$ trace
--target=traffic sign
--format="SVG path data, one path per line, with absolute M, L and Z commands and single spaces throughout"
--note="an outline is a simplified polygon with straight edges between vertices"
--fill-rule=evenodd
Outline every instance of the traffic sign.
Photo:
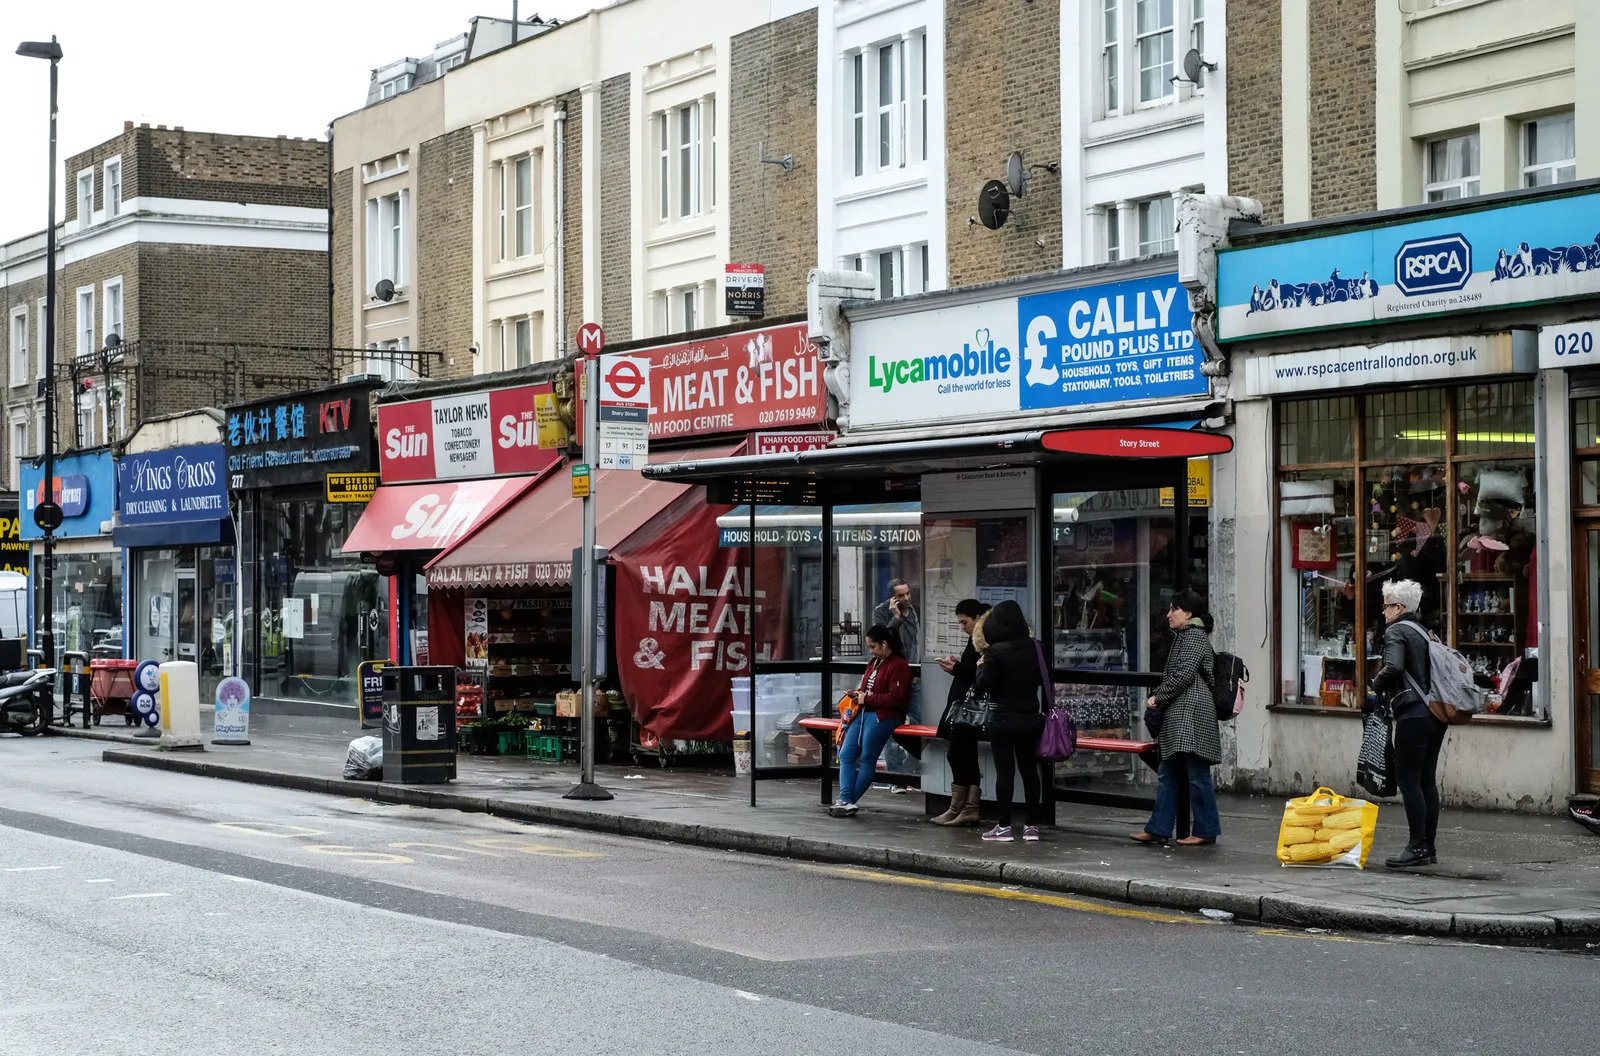
M 51 532 L 61 527 L 64 519 L 63 508 L 58 504 L 51 501 L 39 502 L 34 511 L 34 519 L 37 526 L 45 532 Z
M 599 359 L 598 457 L 596 461 L 600 469 L 639 470 L 647 463 L 650 407 L 650 361 L 643 356 L 605 355 Z
M 588 498 L 591 493 L 591 474 L 589 465 L 585 463 L 576 463 L 571 466 L 571 493 L 573 498 Z
M 587 322 L 581 325 L 577 334 L 578 351 L 582 354 L 598 354 L 602 352 L 605 346 L 605 334 L 603 328 L 597 323 Z

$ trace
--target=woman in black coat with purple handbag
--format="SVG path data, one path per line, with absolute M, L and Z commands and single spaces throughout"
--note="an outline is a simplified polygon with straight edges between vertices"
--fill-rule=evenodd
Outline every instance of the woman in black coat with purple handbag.
M 994 711 L 988 731 L 996 769 L 998 823 L 981 835 L 988 842 L 1013 842 L 1012 802 L 1016 772 L 1021 772 L 1026 805 L 1025 841 L 1038 841 L 1042 799 L 1038 747 L 1046 719 L 1040 695 L 1043 683 L 1041 658 L 1020 605 L 1009 600 L 997 604 L 982 620 L 982 630 L 988 646 L 977 663 L 975 691 L 993 703 Z

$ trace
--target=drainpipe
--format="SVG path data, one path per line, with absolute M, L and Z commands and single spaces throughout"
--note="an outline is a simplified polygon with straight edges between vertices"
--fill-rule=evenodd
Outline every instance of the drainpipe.
M 555 312 L 557 331 L 557 356 L 564 356 L 567 350 L 565 316 L 565 288 L 564 167 L 564 139 L 567 114 L 564 106 L 555 111 L 554 118 L 555 175 L 555 225 L 556 229 Z
M 327 198 L 327 238 L 326 255 L 328 311 L 326 332 L 330 364 L 333 360 L 335 304 L 334 265 L 334 181 L 333 149 L 334 127 L 330 122 L 326 129 L 327 149 L 326 172 Z

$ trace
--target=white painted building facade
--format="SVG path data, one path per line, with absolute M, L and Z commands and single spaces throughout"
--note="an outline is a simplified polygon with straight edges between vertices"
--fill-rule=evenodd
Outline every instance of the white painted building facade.
M 1063 265 L 1068 268 L 1174 251 L 1174 195 L 1186 191 L 1226 194 L 1226 76 L 1224 0 L 1084 0 L 1063 6 L 1060 47 L 1064 154 L 1060 162 L 1063 203 Z M 1184 79 L 1183 58 L 1191 48 L 1217 69 L 1202 68 L 1197 84 Z

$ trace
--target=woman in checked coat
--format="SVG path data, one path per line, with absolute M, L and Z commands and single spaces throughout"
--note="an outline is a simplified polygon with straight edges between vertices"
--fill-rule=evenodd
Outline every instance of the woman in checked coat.
M 1189 782 L 1194 834 L 1176 842 L 1186 846 L 1214 845 L 1221 829 L 1211 770 L 1221 759 L 1220 733 L 1211 684 L 1215 655 L 1209 640 L 1210 623 L 1204 598 L 1188 589 L 1173 596 L 1167 619 L 1174 635 L 1162 681 L 1147 702 L 1157 720 L 1157 739 L 1162 759 L 1154 810 L 1144 830 L 1131 836 L 1137 843 L 1164 844 L 1173 837 L 1180 783 Z

